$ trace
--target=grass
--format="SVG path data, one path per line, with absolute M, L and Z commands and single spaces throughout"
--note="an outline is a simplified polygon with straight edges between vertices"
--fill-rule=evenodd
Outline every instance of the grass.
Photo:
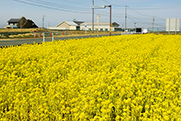
M 56 37 L 71 36 L 79 36 L 90 35 L 94 35 L 109 34 L 109 31 L 98 31 L 100 32 L 94 31 L 94 33 L 91 31 L 87 31 L 85 35 L 85 31 L 71 31 L 67 30 L 61 31 L 55 31 L 46 29 L 38 28 L 34 28 L 32 29 L 0 29 L 0 39 L 7 39 L 22 38 L 33 38 L 34 36 L 34 32 L 36 33 L 36 37 L 39 37 L 39 31 L 40 33 L 43 32 L 53 32 L 55 36 Z M 122 32 L 112 32 L 112 34 L 119 34 Z M 47 33 L 46 36 L 46 37 L 51 35 Z
M 38 32 L 54 32 L 55 37 L 72 36 L 79 36 L 90 35 L 94 35 L 109 34 L 109 31 L 98 31 L 100 32 L 94 31 L 94 33 L 91 31 L 87 31 L 85 35 L 85 31 L 69 31 L 71 30 L 56 31 L 40 28 L 30 28 L 28 29 L 0 29 L 0 39 L 6 39 L 23 38 L 33 38 L 34 36 L 33 32 L 37 32 L 36 37 L 40 37 L 39 36 Z M 159 32 L 159 34 L 162 34 L 166 35 L 169 33 L 167 32 Z M 112 32 L 112 34 L 119 34 L 122 32 Z M 174 32 L 170 32 L 171 35 L 173 35 L 176 33 Z M 150 33 L 158 34 L 157 32 L 152 32 Z M 181 34 L 181 33 L 176 32 L 178 33 L 176 34 Z M 46 37 L 48 35 L 47 33 Z
M 5 32 L 29 32 L 32 33 L 30 32 L 41 31 L 46 31 L 44 30 L 48 31 L 46 29 L 38 28 L 30 28 L 28 29 L 0 29 L 0 33 Z

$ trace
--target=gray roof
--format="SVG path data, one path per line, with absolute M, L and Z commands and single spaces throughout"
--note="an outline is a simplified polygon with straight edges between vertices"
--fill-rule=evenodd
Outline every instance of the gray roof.
M 77 24 L 77 25 L 81 25 L 79 24 L 84 23 L 84 21 L 78 21 L 74 20 L 73 22 Z
M 78 24 L 74 23 L 76 22 L 68 21 L 64 21 L 71 26 L 78 26 Z
M 7 22 L 18 22 L 20 19 L 21 18 L 12 18 Z

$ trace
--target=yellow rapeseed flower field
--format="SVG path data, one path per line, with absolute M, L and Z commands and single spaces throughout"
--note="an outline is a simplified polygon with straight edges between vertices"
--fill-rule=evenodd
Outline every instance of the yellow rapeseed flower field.
M 41 121 L 87 121 L 173 121 L 177 121 L 181 120 L 181 39 L 181 35 L 155 35 L 149 34 L 147 35 L 127 35 L 107 37 L 80 39 L 75 39 L 64 41 L 47 42 L 42 44 L 27 45 L 5 48 L 0 49 L 0 119 L 7 121 Z

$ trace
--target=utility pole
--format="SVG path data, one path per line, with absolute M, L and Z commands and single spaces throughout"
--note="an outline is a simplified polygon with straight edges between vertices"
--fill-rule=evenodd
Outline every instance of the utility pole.
M 112 12 L 112 6 L 111 5 L 105 6 L 107 5 L 96 6 L 92 5 L 91 8 L 92 9 L 103 9 L 107 7 L 110 7 L 110 37 L 111 35 L 111 29 L 112 23 L 111 25 Z M 93 23 L 93 22 L 92 21 L 92 23 Z
M 136 23 L 137 25 L 136 21 L 134 24 L 136 30 Z
M 110 37 L 111 35 L 111 29 L 112 23 L 111 25 L 112 21 L 111 22 L 112 18 L 112 5 L 107 6 L 110 7 Z
M 152 29 L 152 33 L 154 30 L 154 24 L 155 18 L 153 17 Z
M 45 16 L 43 14 L 42 23 L 42 28 L 44 28 L 44 18 Z
M 125 7 L 125 32 L 127 28 L 127 4 Z
M 94 32 L 94 8 L 92 8 L 92 32 Z M 92 6 L 94 6 L 94 0 L 92 0 Z

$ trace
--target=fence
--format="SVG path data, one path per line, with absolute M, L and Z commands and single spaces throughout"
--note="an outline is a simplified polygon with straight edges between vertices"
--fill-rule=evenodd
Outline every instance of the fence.
M 54 41 L 54 33 L 52 32 L 35 32 L 33 33 L 35 38 L 38 37 L 43 37 L 43 42 L 45 42 L 45 37 L 48 36 L 52 38 L 52 41 Z
M 153 28 L 151 27 L 146 28 L 148 29 L 148 33 L 161 34 L 167 35 L 166 34 L 170 35 L 174 35 L 181 34 L 181 32 L 179 31 L 166 31 L 166 28 L 164 27 L 155 27 Z

